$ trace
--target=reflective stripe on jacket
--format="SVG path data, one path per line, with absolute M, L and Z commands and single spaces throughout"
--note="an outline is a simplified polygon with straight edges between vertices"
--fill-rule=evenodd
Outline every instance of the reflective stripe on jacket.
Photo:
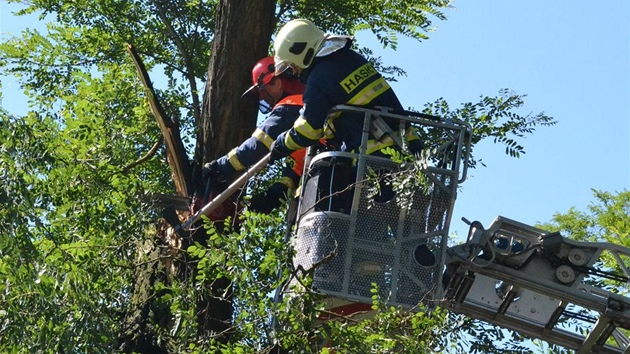
M 302 95 L 291 95 L 283 98 L 276 104 L 266 119 L 259 125 L 250 138 L 246 140 L 239 146 L 233 149 L 226 155 L 217 160 L 220 172 L 226 176 L 230 176 L 234 171 L 240 171 L 256 163 L 270 151 L 270 147 L 274 140 L 283 132 L 291 128 L 298 117 L 303 104 L 302 99 Z
M 340 104 L 351 104 L 372 107 L 390 107 L 396 109 L 402 109 L 400 102 L 394 92 L 386 81 L 364 57 L 350 49 L 350 41 L 346 46 L 329 55 L 316 58 L 311 66 L 301 74 L 302 81 L 306 81 L 306 88 L 303 96 L 304 104 L 301 115 L 289 131 L 280 135 L 276 142 L 277 148 L 286 155 L 293 151 L 315 144 L 321 137 L 331 138 L 344 151 L 352 151 L 360 145 L 363 121 L 362 115 L 345 113 L 336 117 L 328 117 L 328 111 L 333 107 Z M 389 123 L 394 131 L 398 129 L 397 125 Z

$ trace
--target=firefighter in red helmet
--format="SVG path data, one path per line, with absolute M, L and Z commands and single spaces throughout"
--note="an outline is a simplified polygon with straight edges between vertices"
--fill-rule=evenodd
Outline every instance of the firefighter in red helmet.
M 203 174 L 205 178 L 211 178 L 216 181 L 226 181 L 230 179 L 233 173 L 244 170 L 257 162 L 267 154 L 273 141 L 283 132 L 290 129 L 299 116 L 302 105 L 302 94 L 305 86 L 289 71 L 275 76 L 274 57 L 266 57 L 257 62 L 252 69 L 252 86 L 245 91 L 242 96 L 258 95 L 259 101 L 259 108 L 262 113 L 269 113 L 268 117 L 257 127 L 251 137 L 225 155 L 203 166 Z M 253 198 L 252 203 L 252 208 L 264 212 L 268 212 L 279 205 L 281 200 L 289 190 L 295 189 L 301 172 L 294 169 L 288 168 L 283 170 L 282 177 L 275 182 L 264 194 L 264 203 L 259 203 L 262 198 Z M 299 164 L 289 163 L 291 167 Z

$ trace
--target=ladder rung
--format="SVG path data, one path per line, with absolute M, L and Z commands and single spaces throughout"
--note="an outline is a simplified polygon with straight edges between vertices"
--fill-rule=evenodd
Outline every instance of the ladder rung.
M 568 304 L 569 303 L 564 300 L 562 300 L 559 305 L 554 311 L 551 316 L 549 320 L 545 326 L 545 330 L 552 330 L 555 326 L 560 318 L 560 317 L 566 308 Z
M 610 318 L 606 316 L 601 316 L 597 321 L 595 325 L 585 338 L 581 347 L 577 354 L 584 354 L 591 353 L 591 349 L 599 342 L 600 336 L 604 333 L 610 322 Z

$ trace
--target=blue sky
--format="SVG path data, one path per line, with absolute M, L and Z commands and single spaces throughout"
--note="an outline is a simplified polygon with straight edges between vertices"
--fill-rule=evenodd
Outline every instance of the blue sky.
M 458 196 L 450 229 L 462 236 L 468 231 L 460 217 L 481 221 L 487 227 L 498 214 L 529 224 L 549 221 L 554 213 L 564 213 L 572 207 L 585 211 L 594 198 L 591 188 L 613 192 L 628 190 L 630 186 L 630 2 L 623 0 L 604 0 L 596 2 L 565 0 L 490 0 L 454 1 L 456 9 L 445 11 L 449 20 L 439 22 L 437 30 L 429 34 L 430 40 L 420 42 L 402 38 L 396 52 L 389 50 L 380 51 L 377 42 L 371 45 L 387 64 L 400 66 L 407 71 L 407 76 L 392 84 L 404 106 L 420 107 L 443 96 L 454 109 L 464 102 L 477 102 L 481 95 L 495 96 L 504 87 L 527 96 L 521 114 L 544 112 L 558 120 L 558 125 L 541 128 L 521 142 L 527 152 L 518 159 L 506 155 L 502 146 L 485 141 L 475 148 L 475 155 L 488 165 L 471 171 Z M 370 46 L 368 36 L 358 35 L 361 44 Z
M 487 227 L 496 216 L 501 215 L 529 224 L 549 221 L 554 213 L 566 212 L 571 206 L 583 211 L 594 200 L 591 188 L 614 192 L 630 189 L 630 2 L 625 0 L 578 1 L 574 0 L 486 0 L 464 1 L 454 0 L 455 9 L 445 10 L 448 20 L 436 22 L 438 28 L 430 34 L 430 39 L 422 42 L 401 38 L 396 52 L 381 49 L 380 45 L 364 34 L 357 36 L 361 44 L 369 46 L 389 65 L 397 65 L 407 71 L 407 76 L 392 84 L 404 105 L 418 108 L 443 96 L 453 108 L 464 102 L 477 102 L 481 95 L 495 96 L 503 87 L 528 96 L 521 114 L 544 112 L 560 122 L 554 127 L 540 127 L 536 133 L 521 142 L 527 152 L 518 159 L 506 156 L 503 147 L 486 141 L 476 147 L 475 154 L 488 165 L 471 171 L 458 196 L 450 229 L 463 236 L 467 229 L 460 217 L 481 221 Z M 25 102 L 15 95 L 19 88 L 9 80 L 2 78 L 3 106 L 14 114 L 24 113 Z M 16 6 L 0 2 L 0 31 L 4 37 L 7 32 L 17 33 L 27 21 L 13 19 L 11 13 Z

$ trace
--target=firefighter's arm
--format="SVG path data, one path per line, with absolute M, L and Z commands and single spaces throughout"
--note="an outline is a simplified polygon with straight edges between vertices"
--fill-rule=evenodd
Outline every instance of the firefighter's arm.
M 230 151 L 228 154 L 218 159 L 217 163 L 221 172 L 229 176 L 234 172 L 243 170 L 259 161 L 263 156 L 269 152 L 274 141 L 281 133 L 291 128 L 299 114 L 300 107 L 295 105 L 285 105 L 276 107 L 269 115 L 256 129 L 250 138 L 246 140 L 239 146 Z
M 287 164 L 282 171 L 282 177 L 277 180 L 268 190 L 261 194 L 253 196 L 250 203 L 250 208 L 253 210 L 264 213 L 269 213 L 281 205 L 281 201 L 285 199 L 295 190 L 303 171 L 305 149 L 301 149 L 290 155 L 287 159 Z
M 308 85 L 304 95 L 304 106 L 300 112 L 300 116 L 289 131 L 282 134 L 278 137 L 274 143 L 274 148 L 276 152 L 272 152 L 272 158 L 287 156 L 292 152 L 316 144 L 324 135 L 323 129 L 328 115 L 328 111 L 333 106 L 326 93 L 314 85 Z

